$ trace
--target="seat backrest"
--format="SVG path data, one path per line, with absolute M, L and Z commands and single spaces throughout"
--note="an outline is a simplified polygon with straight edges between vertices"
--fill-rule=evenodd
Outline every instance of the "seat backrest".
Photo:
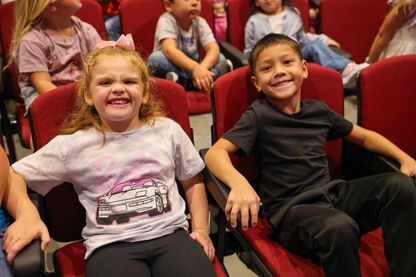
M 241 51 L 243 51 L 245 47 L 244 38 L 244 34 L 245 26 L 251 14 L 250 11 L 250 0 L 228 0 L 228 4 L 226 5 L 227 15 L 227 41 Z M 305 30 L 309 30 L 309 0 L 292 0 L 291 3 L 300 11 Z
M 75 108 L 76 92 L 77 83 L 71 83 L 39 96 L 35 99 L 30 110 L 29 118 L 35 151 L 47 144 L 54 137 L 59 134 L 61 126 L 68 115 Z M 48 219 L 48 227 L 51 237 L 60 242 L 67 242 L 81 239 L 81 233 L 82 229 L 85 225 L 85 210 L 81 205 L 71 183 L 66 183 L 52 189 L 45 197 Z M 155 86 L 153 87 L 156 97 L 161 97 L 164 101 L 168 117 L 174 120 L 181 125 L 189 137 L 192 136 L 187 106 L 186 94 L 182 86 L 166 80 L 160 79 L 155 79 Z M 54 106 L 49 104 L 54 102 Z
M 372 44 L 384 19 L 388 7 L 386 0 L 352 0 L 346 1 L 322 0 L 320 4 L 320 13 L 321 31 L 338 42 L 344 50 L 351 54 L 354 61 L 358 63 L 362 63 L 368 54 Z
M 154 40 L 157 22 L 159 18 L 165 11 L 161 0 L 125 0 L 120 3 L 120 18 L 123 34 L 131 34 L 138 50 L 144 59 L 146 59 L 153 52 Z M 200 16 L 205 19 L 214 33 L 214 19 L 211 0 L 201 0 L 202 7 Z
M 106 41 L 107 37 L 104 20 L 103 11 L 101 4 L 95 0 L 82 0 L 82 8 L 77 11 L 74 15 L 79 18 L 83 21 L 88 23 L 92 25 L 96 30 L 102 39 Z
M 416 158 L 416 125 L 416 109 L 413 101 L 416 91 L 415 85 L 416 55 L 397 56 L 381 60 L 373 64 L 361 72 L 359 78 L 358 119 L 358 124 L 365 128 L 378 132 L 390 140 L 412 157 Z
M 1 46 L 5 63 L 6 64 L 9 57 L 9 50 L 12 39 L 13 31 L 15 22 L 14 13 L 15 2 L 13 1 L 0 5 L 0 29 L 1 39 L 0 37 Z M 5 91 L 7 91 L 9 95 L 7 96 L 13 99 L 19 103 L 23 103 L 23 99 L 21 99 L 20 94 L 20 88 L 18 84 L 18 75 L 14 65 L 10 65 L 5 73 L 4 71 L 4 79 Z
M 252 83 L 250 79 L 252 75 L 249 67 L 245 66 L 237 69 L 217 79 L 211 93 L 211 100 L 213 104 L 213 141 L 217 140 L 227 131 L 232 128 L 251 103 L 259 98 L 259 94 Z M 343 89 L 340 74 L 333 70 L 326 68 L 314 63 L 308 65 L 308 78 L 304 80 L 301 92 L 302 99 L 316 99 L 325 102 L 331 109 L 343 116 Z M 327 158 L 329 166 L 330 173 L 333 178 L 340 177 L 340 169 L 342 149 L 342 140 L 335 140 L 326 143 Z M 231 159 L 236 167 L 249 181 L 255 188 L 257 185 L 257 176 L 253 173 L 254 161 L 252 157 L 246 158 L 242 158 L 232 155 Z

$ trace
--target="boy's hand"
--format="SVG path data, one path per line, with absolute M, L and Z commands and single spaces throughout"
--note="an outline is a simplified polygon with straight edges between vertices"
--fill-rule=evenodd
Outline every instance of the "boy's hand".
M 50 237 L 47 228 L 43 222 L 42 222 L 38 216 L 37 218 L 27 217 L 25 218 L 21 217 L 8 227 L 5 233 L 3 240 L 3 249 L 7 255 L 7 262 L 10 264 L 17 254 L 21 250 L 27 245 L 34 239 L 39 238 L 42 240 L 41 247 L 43 251 L 45 250 L 48 245 L 50 241 Z
M 260 198 L 252 187 L 248 182 L 247 184 L 235 186 L 231 190 L 227 200 L 227 203 L 225 209 L 226 218 L 231 222 L 232 227 L 237 227 L 237 216 L 238 212 L 241 212 L 241 216 L 242 226 L 243 230 L 247 230 L 249 225 L 249 217 L 251 213 L 251 224 L 254 228 L 257 225 L 259 208 L 260 202 Z
M 328 46 L 335 46 L 339 48 L 340 48 L 340 44 L 334 40 L 332 39 L 328 39 L 326 43 L 324 43 Z
M 213 73 L 204 67 L 200 65 L 197 65 L 192 72 L 193 76 L 193 82 L 194 86 L 200 90 L 204 90 L 204 91 L 208 90 L 213 82 L 213 79 L 214 73 Z
M 401 164 L 400 171 L 406 175 L 410 177 L 415 177 L 416 175 L 416 162 L 414 159 L 410 158 L 405 162 Z
M 215 254 L 215 250 L 212 243 L 207 231 L 200 229 L 196 229 L 190 234 L 191 238 L 199 244 L 200 244 L 204 251 L 207 255 L 211 262 L 214 258 Z

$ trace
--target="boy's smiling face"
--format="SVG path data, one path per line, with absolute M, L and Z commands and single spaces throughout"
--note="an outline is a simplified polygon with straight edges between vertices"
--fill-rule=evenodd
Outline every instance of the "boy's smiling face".
M 258 91 L 264 93 L 269 101 L 281 110 L 287 113 L 297 113 L 300 109 L 300 90 L 304 79 L 307 78 L 308 74 L 306 62 L 299 57 L 290 45 L 286 44 L 275 44 L 264 49 L 258 56 L 255 67 L 255 76 L 252 76 L 252 81 Z

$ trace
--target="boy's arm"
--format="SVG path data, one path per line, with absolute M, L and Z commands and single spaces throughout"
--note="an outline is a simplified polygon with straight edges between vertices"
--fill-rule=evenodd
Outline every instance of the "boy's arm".
M 371 46 L 368 58 L 372 63 L 378 61 L 380 55 L 387 45 L 396 31 L 403 22 L 407 19 L 407 15 L 404 10 L 408 11 L 408 6 L 404 6 L 403 8 L 399 10 L 396 15 L 396 9 L 391 9 L 385 18 Z
M 38 93 L 40 95 L 51 90 L 56 88 L 56 87 L 52 82 L 50 75 L 48 72 L 34 72 L 29 74 L 30 80 L 33 85 Z
M 208 217 L 208 204 L 205 186 L 199 173 L 193 177 L 187 180 L 181 181 L 180 182 L 184 190 L 185 194 L 186 201 L 190 211 L 191 216 L 192 230 L 191 237 L 202 246 L 205 252 L 211 261 L 213 260 L 215 254 L 215 250 L 213 246 L 212 242 L 209 236 Z
M 354 124 L 353 129 L 349 135 L 345 137 L 348 140 L 361 146 L 370 151 L 393 159 L 400 163 L 401 165 L 400 171 L 405 174 L 412 177 L 416 175 L 416 161 L 411 157 L 390 141 L 383 136 L 373 131 L 368 130 Z
M 13 224 L 8 227 L 3 239 L 3 248 L 7 254 L 7 261 L 10 263 L 21 249 L 28 244 L 35 238 L 41 238 L 42 241 L 41 246 L 42 250 L 45 250 L 50 240 L 49 234 L 47 228 L 40 218 L 38 211 L 29 198 L 27 193 L 27 189 L 24 181 L 10 166 L 8 182 L 4 196 L 4 205 L 8 211 L 15 220 Z
M 260 199 L 255 191 L 243 175 L 236 170 L 230 159 L 229 154 L 233 153 L 239 149 L 239 147 L 233 143 L 225 139 L 221 138 L 207 151 L 205 158 L 206 164 L 213 174 L 227 185 L 231 189 L 225 209 L 226 218 L 230 221 L 233 227 L 237 227 L 237 215 L 241 210 L 242 227 L 245 231 L 249 225 L 249 216 L 251 213 L 251 225 L 256 226 L 257 224 Z
M 213 73 L 209 71 L 206 67 L 193 60 L 187 56 L 181 51 L 177 47 L 175 39 L 171 38 L 163 39 L 161 43 L 164 53 L 169 60 L 177 66 L 186 70 L 192 72 L 194 80 L 198 81 L 194 83 L 198 89 L 208 90 L 210 86 L 213 82 Z

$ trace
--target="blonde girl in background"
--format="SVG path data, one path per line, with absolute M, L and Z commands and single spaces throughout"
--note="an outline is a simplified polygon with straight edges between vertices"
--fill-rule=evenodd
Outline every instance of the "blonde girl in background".
M 200 172 L 204 167 L 204 163 L 186 134 L 177 123 L 165 117 L 161 102 L 154 98 L 147 65 L 135 50 L 131 35 L 123 36 L 116 42 L 100 42 L 97 49 L 88 57 L 78 89 L 77 108 L 64 127 L 63 135 L 59 135 L 38 151 L 13 164 L 10 174 L 13 185 L 20 186 L 26 185 L 42 195 L 63 182 L 72 182 L 86 213 L 86 225 L 83 230 L 86 249 L 86 276 L 172 276 L 216 276 L 211 260 L 214 256 L 214 249 L 208 234 L 208 208 L 205 189 Z M 185 214 L 186 203 L 179 193 L 178 185 L 182 186 L 192 219 L 192 232 L 188 235 L 188 225 Z
M 386 16 L 371 47 L 367 61 L 369 62 L 373 62 L 390 57 L 409 54 L 416 54 L 416 0 L 389 0 L 390 10 Z
M 14 63 L 19 75 L 19 86 L 21 90 L 21 95 L 27 109 L 37 96 L 62 85 L 77 81 L 83 70 L 83 65 L 86 55 L 94 49 L 97 42 L 100 38 L 96 30 L 90 25 L 72 15 L 82 7 L 81 0 L 15 0 L 15 25 L 10 50 L 8 66 Z

